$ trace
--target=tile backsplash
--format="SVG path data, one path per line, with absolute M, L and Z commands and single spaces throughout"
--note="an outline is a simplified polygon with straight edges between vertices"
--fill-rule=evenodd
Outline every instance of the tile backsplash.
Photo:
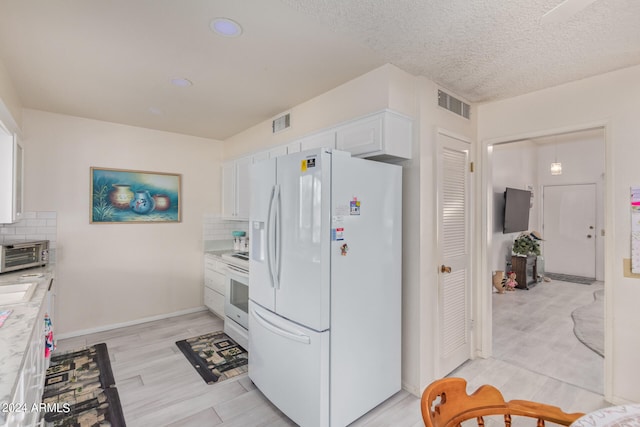
M 11 224 L 0 224 L 0 243 L 15 241 L 46 240 L 50 240 L 50 255 L 49 253 L 50 262 L 55 262 L 55 256 L 57 240 L 57 212 L 49 211 L 39 211 L 35 212 L 24 212 L 22 217 L 18 222 Z
M 248 221 L 235 221 L 222 219 L 219 214 L 205 214 L 203 217 L 203 242 L 212 241 L 227 241 L 231 243 L 233 239 L 231 232 L 234 231 L 244 231 L 248 233 Z

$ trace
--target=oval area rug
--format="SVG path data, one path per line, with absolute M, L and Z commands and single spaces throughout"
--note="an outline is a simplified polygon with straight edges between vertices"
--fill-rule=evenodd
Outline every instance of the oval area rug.
M 573 311 L 571 315 L 574 322 L 574 334 L 582 343 L 604 358 L 604 290 L 599 290 L 594 292 L 594 301 L 587 305 L 578 308 Z

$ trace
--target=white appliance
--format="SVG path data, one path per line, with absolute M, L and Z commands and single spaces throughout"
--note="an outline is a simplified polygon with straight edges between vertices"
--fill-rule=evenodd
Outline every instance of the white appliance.
M 222 258 L 229 262 L 227 266 L 225 297 L 225 307 L 224 332 L 243 348 L 248 349 L 248 301 L 249 269 L 248 252 L 236 252 L 229 254 L 223 254 Z
M 296 423 L 302 426 L 343 426 L 353 421 L 401 389 L 401 167 L 352 157 L 346 152 L 324 149 L 316 149 L 268 160 L 252 165 L 250 172 L 251 197 L 250 208 L 249 376 L 266 397 Z

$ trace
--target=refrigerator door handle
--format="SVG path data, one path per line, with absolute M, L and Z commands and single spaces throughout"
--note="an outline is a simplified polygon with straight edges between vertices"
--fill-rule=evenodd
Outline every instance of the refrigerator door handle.
M 280 288 L 281 266 L 282 240 L 282 206 L 280 189 L 279 185 L 278 187 L 276 198 L 276 242 L 275 265 L 275 288 L 279 290 Z
M 285 338 L 305 344 L 310 344 L 311 342 L 309 336 L 285 330 L 278 326 L 270 322 L 261 315 L 253 308 L 252 314 L 258 323 L 266 329 L 272 332 Z
M 274 213 L 273 206 L 274 201 L 276 192 L 276 186 L 273 186 L 272 189 L 268 208 L 266 230 L 266 246 L 267 264 L 270 282 L 272 289 L 274 286 L 274 277 L 272 255 L 273 257 L 272 248 L 272 242 L 274 241 L 273 230 L 272 214 Z

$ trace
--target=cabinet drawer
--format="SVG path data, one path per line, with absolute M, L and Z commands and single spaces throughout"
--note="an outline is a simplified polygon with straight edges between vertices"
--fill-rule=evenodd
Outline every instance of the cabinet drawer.
M 205 273 L 204 278 L 205 282 L 205 286 L 214 290 L 223 295 L 225 294 L 226 284 L 226 276 L 216 271 L 208 269 L 205 269 Z
M 217 272 L 221 274 L 226 274 L 227 264 L 216 257 L 212 255 L 207 254 L 204 259 L 205 269 L 209 269 Z
M 224 319 L 224 312 L 225 296 L 207 287 L 204 287 L 204 302 L 207 307 L 215 314 Z

